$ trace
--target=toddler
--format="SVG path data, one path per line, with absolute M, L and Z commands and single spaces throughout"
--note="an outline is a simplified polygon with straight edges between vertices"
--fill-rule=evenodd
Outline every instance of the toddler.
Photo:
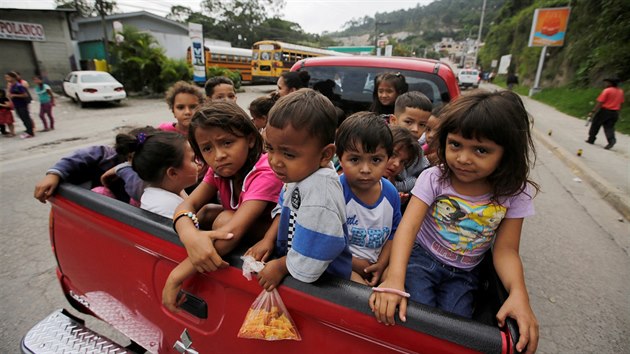
M 190 123 L 194 110 L 203 103 L 204 99 L 203 92 L 197 87 L 185 81 L 178 81 L 166 91 L 165 99 L 176 121 L 177 122 L 166 122 L 159 125 L 158 129 L 165 131 L 170 131 L 177 132 L 187 137 Z

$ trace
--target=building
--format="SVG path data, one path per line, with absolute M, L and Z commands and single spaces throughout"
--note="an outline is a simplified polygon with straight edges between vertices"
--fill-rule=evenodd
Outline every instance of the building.
M 115 14 L 105 16 L 105 26 L 107 33 L 107 37 L 110 41 L 114 40 L 114 25 L 125 27 L 126 26 L 133 26 L 141 32 L 145 32 L 151 34 L 165 51 L 166 56 L 173 59 L 185 59 L 187 49 L 190 44 L 188 26 L 145 11 L 138 11 L 138 12 Z M 103 25 L 101 17 L 91 17 L 87 18 L 77 18 L 73 23 L 72 29 L 74 34 L 74 38 L 78 43 L 78 49 L 82 60 L 105 59 L 105 50 L 103 46 Z
M 40 75 L 55 87 L 59 88 L 64 77 L 76 65 L 71 37 L 70 24 L 70 15 L 75 11 L 71 9 L 44 10 L 9 9 L 0 9 L 0 47 L 2 51 L 0 58 L 0 69 L 3 74 L 9 71 L 18 71 L 29 83 L 34 75 Z

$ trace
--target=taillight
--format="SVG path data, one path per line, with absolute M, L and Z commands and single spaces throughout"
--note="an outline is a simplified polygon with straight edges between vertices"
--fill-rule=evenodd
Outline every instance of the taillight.
M 86 88 L 82 90 L 84 91 L 82 92 L 91 93 L 95 93 L 99 90 L 92 88 Z
M 124 91 L 124 87 L 118 87 L 114 89 L 114 91 L 119 92 Z

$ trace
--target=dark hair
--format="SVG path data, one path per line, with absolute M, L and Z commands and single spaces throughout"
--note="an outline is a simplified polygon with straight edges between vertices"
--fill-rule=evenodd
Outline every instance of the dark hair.
M 234 84 L 232 80 L 224 76 L 217 76 L 211 78 L 207 80 L 204 86 L 205 92 L 207 97 L 211 97 L 213 95 L 215 87 L 221 84 L 225 84 L 230 85 L 234 88 Z
M 437 152 L 441 161 L 446 161 L 446 149 L 447 137 L 449 133 L 457 133 L 467 139 L 488 139 L 503 147 L 503 156 L 496 169 L 487 179 L 492 188 L 492 197 L 494 201 L 501 197 L 512 196 L 524 191 L 527 183 L 531 184 L 538 192 L 539 186 L 529 179 L 530 166 L 534 164 L 536 158 L 535 149 L 530 130 L 530 117 L 518 95 L 510 91 L 487 92 L 482 90 L 459 98 L 445 107 L 440 115 L 441 121 L 437 136 L 438 145 Z M 447 163 L 441 165 L 444 180 L 450 178 L 451 172 Z
M 132 168 L 142 180 L 150 184 L 157 184 L 162 181 L 169 167 L 173 167 L 178 168 L 182 165 L 185 154 L 185 147 L 188 143 L 186 137 L 176 132 L 157 131 L 143 136 L 139 134 L 136 138 L 137 142 L 132 161 Z
M 380 84 L 385 81 L 392 84 L 398 95 L 408 92 L 408 85 L 404 76 L 399 72 L 386 72 L 380 74 L 376 76 L 374 81 L 373 98 L 372 107 L 371 105 L 370 111 L 380 114 L 387 113 L 392 113 L 391 110 L 387 110 L 386 107 L 381 104 L 378 98 L 378 89 Z
M 368 153 L 374 153 L 379 146 L 384 147 L 389 158 L 393 152 L 393 138 L 392 133 L 386 122 L 375 113 L 363 111 L 355 113 L 350 116 L 340 125 L 336 135 L 335 144 L 338 157 L 341 158 L 346 150 L 354 151 L 358 151 L 358 145 L 361 145 L 363 152 Z
M 337 114 L 334 106 L 329 99 L 317 92 L 311 89 L 303 88 L 279 99 L 270 111 L 269 116 L 268 124 L 273 127 L 280 129 L 284 128 L 290 124 L 294 129 L 298 130 L 305 129 L 309 135 L 318 139 L 322 147 L 334 142 L 337 123 Z
M 419 109 L 423 111 L 431 112 L 433 107 L 431 102 L 429 98 L 424 94 L 418 91 L 412 91 L 404 93 L 398 96 L 395 102 L 395 114 L 403 113 L 407 107 L 412 108 Z
M 310 74 L 306 71 L 298 71 L 294 72 L 291 71 L 280 74 L 283 79 L 286 86 L 290 89 L 294 89 L 298 90 L 302 88 L 308 87 L 310 79 Z
M 431 112 L 432 115 L 438 118 L 439 118 L 440 115 L 442 111 L 446 105 L 444 104 L 439 104 L 434 106 Z
M 202 91 L 196 86 L 189 83 L 185 81 L 178 81 L 169 88 L 165 95 L 165 99 L 168 105 L 170 110 L 173 110 L 175 99 L 178 94 L 183 93 L 189 94 L 197 97 L 200 105 L 204 102 L 204 95 Z
M 197 158 L 204 161 L 203 155 L 195 137 L 195 133 L 197 129 L 203 129 L 218 128 L 235 136 L 246 138 L 250 136 L 254 137 L 254 146 L 249 150 L 246 162 L 237 174 L 236 179 L 242 179 L 252 169 L 261 156 L 263 149 L 263 141 L 262 137 L 253 123 L 245 111 L 234 102 L 218 101 L 210 101 L 197 109 L 192 117 L 190 125 L 188 138 Z
M 394 150 L 397 145 L 402 145 L 405 150 L 407 150 L 411 157 L 404 167 L 410 167 L 417 159 L 421 153 L 421 147 L 417 139 L 410 130 L 402 126 L 395 125 L 393 126 L 389 126 L 393 137 L 392 150 Z
M 10 72 L 6 72 L 5 75 L 7 75 L 11 77 L 16 80 L 18 80 L 19 76 L 16 72 L 12 71 L 8 71 Z
M 134 128 L 126 132 L 120 133 L 116 135 L 114 148 L 115 148 L 117 154 L 122 157 L 123 161 L 127 161 L 129 156 L 136 151 L 138 143 L 137 136 L 141 133 L 147 135 L 153 133 L 157 131 L 157 129 L 151 126 L 146 126 L 144 127 Z
M 277 101 L 279 97 L 276 93 L 273 93 L 268 95 L 259 97 L 253 100 L 250 104 L 248 108 L 252 113 L 258 116 L 268 116 L 269 112 L 274 105 Z

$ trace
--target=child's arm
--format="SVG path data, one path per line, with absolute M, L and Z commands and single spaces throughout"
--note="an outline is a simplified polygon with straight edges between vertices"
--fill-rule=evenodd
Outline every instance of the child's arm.
M 48 89 L 46 90 L 48 94 L 49 94 L 51 99 L 50 104 L 51 102 L 52 106 L 55 106 L 55 100 L 54 95 L 51 89 L 50 88 L 46 88 Z
M 272 223 L 262 239 L 255 244 L 246 251 L 245 255 L 250 255 L 258 261 L 265 262 L 271 256 L 274 249 L 278 231 L 280 218 L 281 217 L 277 216 L 273 219 Z
M 371 286 L 376 286 L 380 280 L 384 271 L 388 265 L 393 241 L 388 240 L 383 247 L 376 263 L 372 264 L 365 268 L 365 273 L 372 273 L 371 279 L 367 284 Z
M 275 259 L 267 263 L 263 269 L 258 273 L 259 284 L 268 291 L 270 291 L 277 287 L 278 285 L 284 278 L 289 272 L 286 263 L 286 256 L 276 259 Z
M 516 346 L 517 351 L 522 351 L 527 345 L 527 353 L 534 353 L 537 349 L 539 334 L 539 328 L 537 320 L 531 308 L 525 283 L 522 263 L 519 254 L 519 248 L 523 218 L 509 218 L 502 221 L 497 231 L 497 235 L 493 249 L 493 258 L 494 266 L 498 275 L 509 294 L 507 299 L 496 315 L 499 326 L 503 326 L 507 316 L 514 318 L 517 322 L 520 334 L 520 338 Z
M 34 198 L 38 200 L 42 203 L 46 203 L 46 202 L 54 192 L 59 184 L 61 180 L 60 176 L 54 173 L 48 173 L 43 179 L 36 184 L 34 191 Z
M 197 271 L 201 272 L 210 271 L 214 271 L 220 268 L 228 267 L 228 263 L 223 260 L 216 250 L 213 243 L 213 239 L 218 238 L 231 238 L 230 234 L 222 231 L 201 231 L 196 228 L 190 217 L 182 217 L 173 225 L 185 247 L 191 262 Z M 216 188 L 207 183 L 202 182 L 195 189 L 176 209 L 174 215 L 184 211 L 196 213 L 202 206 L 209 202 L 212 197 L 216 194 Z
M 352 259 L 352 271 L 358 274 L 366 281 L 370 280 L 370 275 L 367 271 L 367 269 L 370 265 L 369 261 L 365 259 L 360 258 L 353 256 Z
M 417 197 L 412 195 L 408 206 L 399 225 L 392 243 L 391 253 L 387 279 L 378 288 L 387 288 L 405 291 L 405 280 L 407 264 L 415 241 L 416 235 L 424 219 L 429 206 Z M 379 323 L 384 323 L 391 326 L 395 323 L 394 318 L 396 307 L 399 307 L 398 313 L 401 320 L 406 322 L 406 315 L 407 299 L 400 295 L 389 292 L 373 292 L 369 299 L 369 304 Z
M 162 303 L 167 309 L 173 312 L 178 312 L 177 308 L 180 304 L 177 300 L 177 296 L 185 279 L 195 274 L 195 266 L 191 263 L 190 258 L 187 258 L 170 272 L 164 286 L 162 296 Z M 183 302 L 186 299 L 182 298 L 179 302 Z
M 216 230 L 232 233 L 234 237 L 228 240 L 216 240 L 214 244 L 217 251 L 220 255 L 225 255 L 234 249 L 249 230 L 250 228 L 261 216 L 267 210 L 271 203 L 267 201 L 259 200 L 249 200 L 242 203 L 225 224 L 219 225 Z

